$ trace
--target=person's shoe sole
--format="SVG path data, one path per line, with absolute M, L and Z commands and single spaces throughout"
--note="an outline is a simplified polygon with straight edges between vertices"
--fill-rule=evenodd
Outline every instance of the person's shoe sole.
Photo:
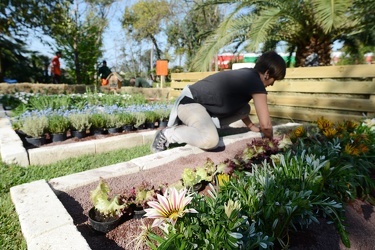
M 160 130 L 156 132 L 152 143 L 150 147 L 151 151 L 154 153 L 165 151 L 166 150 L 158 150 L 154 145 L 157 138 L 159 138 L 159 135 L 162 133 L 163 129 Z

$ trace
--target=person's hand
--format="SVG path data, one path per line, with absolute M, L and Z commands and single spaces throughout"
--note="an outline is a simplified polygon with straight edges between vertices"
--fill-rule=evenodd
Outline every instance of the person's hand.
M 260 128 L 257 127 L 252 123 L 248 125 L 249 130 L 253 132 L 260 132 Z

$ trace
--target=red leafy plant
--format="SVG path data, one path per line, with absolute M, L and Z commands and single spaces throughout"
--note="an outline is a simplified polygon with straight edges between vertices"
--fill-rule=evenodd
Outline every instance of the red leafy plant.
M 156 201 L 157 199 L 157 194 L 158 194 L 162 195 L 168 186 L 168 184 L 161 184 L 161 185 L 157 187 L 153 185 L 151 185 L 151 183 L 147 181 L 143 181 L 139 186 L 131 188 L 127 193 L 121 195 L 121 200 L 125 203 L 130 207 L 134 209 L 144 209 L 149 207 L 147 203 L 150 201 Z

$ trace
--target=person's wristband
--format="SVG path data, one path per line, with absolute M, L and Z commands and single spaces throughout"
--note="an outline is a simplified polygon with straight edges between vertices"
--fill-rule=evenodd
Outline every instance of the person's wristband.
M 255 125 L 252 123 L 250 123 L 248 127 L 249 130 L 251 130 L 251 128 Z

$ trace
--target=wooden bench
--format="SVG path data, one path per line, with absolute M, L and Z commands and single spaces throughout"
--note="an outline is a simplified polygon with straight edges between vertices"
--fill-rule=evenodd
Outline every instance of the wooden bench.
M 274 86 L 267 88 L 269 109 L 271 117 L 285 118 L 296 121 L 316 121 L 319 117 L 323 116 L 333 121 L 339 121 L 353 119 L 361 119 L 365 115 L 369 117 L 375 117 L 375 65 L 352 65 L 348 66 L 328 66 L 318 67 L 288 68 L 284 81 L 277 81 Z M 174 97 L 178 95 L 182 88 L 188 84 L 192 84 L 201 79 L 216 72 L 192 72 L 188 73 L 176 73 L 172 74 L 171 91 L 170 96 Z M 251 101 L 251 114 L 256 114 L 254 106 Z

